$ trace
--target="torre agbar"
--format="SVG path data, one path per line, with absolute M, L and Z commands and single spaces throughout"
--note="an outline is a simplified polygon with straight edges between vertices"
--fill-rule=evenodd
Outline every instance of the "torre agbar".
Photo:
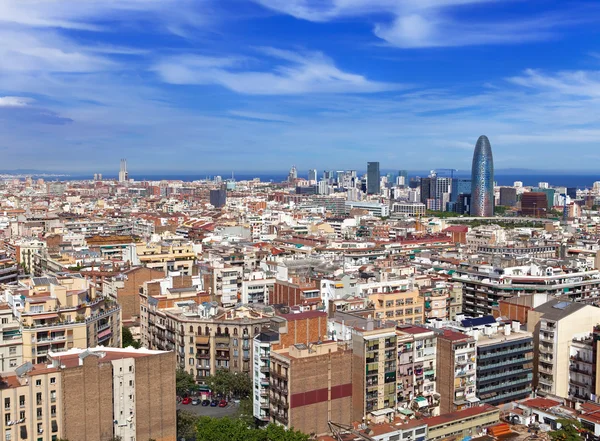
M 472 216 L 484 217 L 493 216 L 494 210 L 494 172 L 492 151 L 490 143 L 487 137 L 482 134 L 477 141 L 473 157 L 472 165 L 471 186 L 471 205 L 470 212 Z

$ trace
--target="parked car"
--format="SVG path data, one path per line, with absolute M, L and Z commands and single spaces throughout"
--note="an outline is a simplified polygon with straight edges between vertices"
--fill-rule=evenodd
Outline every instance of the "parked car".
M 195 405 L 200 405 L 201 401 L 200 398 L 193 398 L 191 404 L 197 406 Z
M 206 399 L 202 401 L 202 406 L 209 406 L 211 403 L 211 401 L 207 399 Z
M 211 407 L 215 407 L 219 404 L 218 400 L 214 399 L 213 399 L 210 404 Z
M 227 402 L 226 400 L 221 400 L 218 405 L 220 407 L 226 407 L 228 403 Z
M 192 400 L 190 397 L 185 397 L 187 398 L 183 398 L 181 403 L 184 405 L 188 405 L 191 404 Z

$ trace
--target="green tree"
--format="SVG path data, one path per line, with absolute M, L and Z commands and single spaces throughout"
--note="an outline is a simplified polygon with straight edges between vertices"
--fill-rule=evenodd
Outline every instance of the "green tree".
M 125 347 L 132 347 L 136 349 L 140 349 L 140 344 L 138 341 L 134 340 L 133 336 L 131 332 L 127 327 L 123 326 L 122 329 L 122 346 Z
M 557 430 L 549 432 L 551 440 L 556 441 L 575 441 L 583 439 L 581 432 L 582 427 L 580 422 L 576 420 L 562 419 L 558 419 L 556 422 L 560 424 L 561 428 Z
M 227 396 L 231 395 L 242 398 L 248 397 L 251 393 L 252 389 L 252 380 L 247 374 L 243 373 L 231 372 L 224 369 L 220 369 L 212 376 L 207 377 L 205 381 L 212 391 L 219 394 Z
M 204 416 L 199 418 L 196 428 L 196 440 L 199 441 L 309 441 L 309 436 L 293 429 L 287 430 L 281 426 L 272 424 L 268 425 L 266 429 L 259 429 L 248 426 L 243 420 L 227 418 L 213 418 Z
M 194 377 L 186 371 L 179 368 L 176 372 L 176 392 L 179 396 L 187 394 L 192 390 L 196 389 L 196 383 Z
M 256 422 L 253 415 L 253 401 L 251 397 L 247 397 L 240 400 L 240 404 L 237 413 L 236 417 L 241 420 L 245 423 L 247 427 L 256 427 Z
M 198 416 L 188 411 L 182 410 L 177 410 L 177 439 L 185 438 L 187 440 L 193 439 L 196 435 L 196 425 L 198 422 Z

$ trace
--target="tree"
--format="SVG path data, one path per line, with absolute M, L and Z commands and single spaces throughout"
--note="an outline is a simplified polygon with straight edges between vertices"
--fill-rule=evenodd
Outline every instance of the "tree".
M 188 411 L 182 410 L 177 410 L 177 439 L 185 438 L 186 440 L 190 440 L 195 438 L 196 434 L 196 425 L 198 421 L 198 416 Z
M 196 383 L 194 377 L 186 371 L 179 368 L 176 372 L 176 392 L 179 396 L 187 394 L 192 390 L 196 388 Z
M 122 329 L 122 346 L 125 347 L 130 347 L 130 346 L 136 349 L 140 349 L 140 344 L 138 341 L 134 340 L 133 336 L 131 332 L 127 327 L 123 326 Z
M 231 395 L 242 398 L 248 397 L 251 393 L 252 389 L 252 381 L 248 375 L 244 373 L 231 372 L 225 369 L 221 369 L 216 371 L 215 375 L 207 377 L 205 381 L 213 393 L 215 393 L 227 396 Z
M 561 425 L 561 428 L 557 430 L 549 432 L 551 440 L 556 441 L 575 441 L 583 439 L 581 432 L 582 428 L 581 424 L 578 420 L 561 419 L 557 419 L 556 422 Z
M 256 422 L 253 415 L 253 401 L 251 397 L 240 399 L 240 403 L 237 414 L 237 418 L 245 422 L 247 427 L 256 427 Z
M 268 425 L 266 429 L 260 429 L 249 427 L 243 420 L 227 418 L 213 418 L 204 416 L 199 418 L 196 428 L 196 441 L 309 441 L 309 436 L 293 429 L 288 430 L 280 426 L 272 424 Z

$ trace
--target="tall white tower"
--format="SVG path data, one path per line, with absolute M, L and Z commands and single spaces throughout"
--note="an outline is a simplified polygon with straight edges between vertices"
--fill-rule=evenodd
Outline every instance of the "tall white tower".
M 120 183 L 123 183 L 128 181 L 127 163 L 126 159 L 121 159 L 120 162 L 120 166 L 119 177 L 118 179 Z

